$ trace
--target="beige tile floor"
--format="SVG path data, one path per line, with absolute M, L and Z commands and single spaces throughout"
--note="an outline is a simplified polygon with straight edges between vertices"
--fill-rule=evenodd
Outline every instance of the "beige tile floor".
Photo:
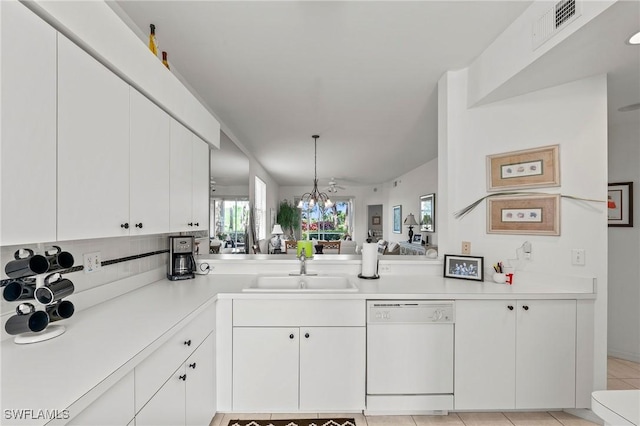
M 339 417 L 351 417 L 355 418 L 357 426 L 427 426 L 436 425 L 459 426 L 581 426 L 597 425 L 596 424 L 563 412 L 492 412 L 472 413 L 451 413 L 446 416 L 367 416 L 360 414 L 320 414 L 322 418 Z M 640 363 L 609 357 L 608 362 L 608 389 L 612 390 L 627 389 L 640 389 Z M 263 420 L 272 419 L 301 418 L 317 418 L 319 414 L 302 414 L 298 413 L 286 414 L 226 414 L 218 413 L 209 426 L 227 426 L 231 419 L 259 419 Z

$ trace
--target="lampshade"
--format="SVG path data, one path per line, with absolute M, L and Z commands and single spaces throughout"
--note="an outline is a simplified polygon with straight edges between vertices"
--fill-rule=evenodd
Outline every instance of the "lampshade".
M 405 219 L 404 221 L 404 225 L 409 226 L 415 226 L 419 225 L 416 221 L 414 216 L 411 212 Z
M 284 233 L 280 224 L 275 224 L 272 231 L 272 234 L 276 235 L 280 235 L 284 234 Z

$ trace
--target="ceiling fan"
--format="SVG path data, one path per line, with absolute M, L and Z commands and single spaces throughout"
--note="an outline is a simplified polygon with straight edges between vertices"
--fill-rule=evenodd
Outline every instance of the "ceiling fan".
M 329 193 L 337 193 L 339 189 L 340 190 L 345 190 L 346 188 L 337 184 L 335 178 L 331 178 L 328 184 L 329 186 L 325 188 L 325 191 Z

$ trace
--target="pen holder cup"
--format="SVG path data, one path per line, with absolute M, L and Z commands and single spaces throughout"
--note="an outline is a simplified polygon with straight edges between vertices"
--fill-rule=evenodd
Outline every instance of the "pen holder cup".
M 505 283 L 507 280 L 506 274 L 505 273 L 501 273 L 495 272 L 493 275 L 493 281 L 496 283 Z

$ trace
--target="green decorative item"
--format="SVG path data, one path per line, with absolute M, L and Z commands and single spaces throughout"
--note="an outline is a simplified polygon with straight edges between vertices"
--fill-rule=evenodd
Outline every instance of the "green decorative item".
M 285 199 L 286 200 L 281 201 L 278 208 L 277 223 L 281 225 L 289 234 L 290 239 L 295 239 L 294 235 L 294 230 L 298 229 L 300 224 L 300 213 L 298 208 L 291 202 Z

